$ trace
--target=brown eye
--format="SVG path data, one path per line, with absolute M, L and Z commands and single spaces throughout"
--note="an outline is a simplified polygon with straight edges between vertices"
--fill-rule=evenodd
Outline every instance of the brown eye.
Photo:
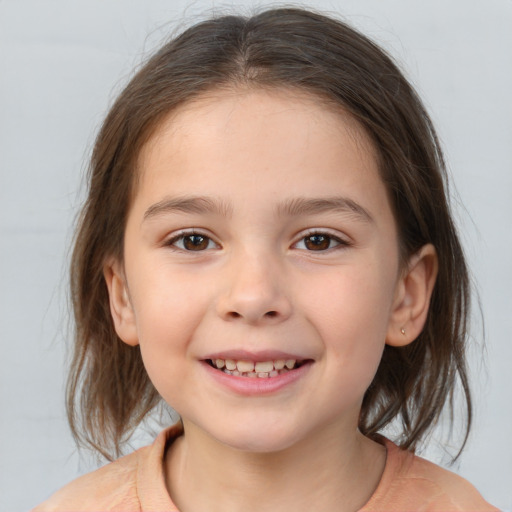
M 310 251 L 314 251 L 318 252 L 325 251 L 336 248 L 339 246 L 346 246 L 349 244 L 338 238 L 328 234 L 320 232 L 316 233 L 312 233 L 304 237 L 295 244 L 295 248 Z
M 194 233 L 184 234 L 180 235 L 169 241 L 168 245 L 172 246 L 185 251 L 193 251 L 195 252 L 202 251 L 213 248 L 215 244 L 210 238 L 204 235 Z
M 193 251 L 199 251 L 203 250 L 207 248 L 209 244 L 209 239 L 201 235 L 188 235 L 183 238 L 183 244 L 185 249 Z
M 304 242 L 305 246 L 308 250 L 317 251 L 326 250 L 330 248 L 331 241 L 331 237 L 326 235 L 318 234 L 314 234 L 316 235 L 311 235 L 304 238 Z

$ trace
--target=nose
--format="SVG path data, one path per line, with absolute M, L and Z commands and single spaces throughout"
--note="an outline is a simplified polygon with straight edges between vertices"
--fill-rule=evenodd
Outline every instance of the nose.
M 235 261 L 231 262 L 230 267 L 223 276 L 222 292 L 217 303 L 217 312 L 225 321 L 237 321 L 255 325 L 260 324 L 272 324 L 279 323 L 290 317 L 292 310 L 292 306 L 288 296 L 282 269 L 269 258 L 250 256 L 246 254 Z

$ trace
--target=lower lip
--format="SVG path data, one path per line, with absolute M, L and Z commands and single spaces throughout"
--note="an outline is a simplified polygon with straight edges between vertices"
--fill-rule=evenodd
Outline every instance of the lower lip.
M 310 369 L 312 362 L 305 363 L 299 367 L 274 377 L 261 378 L 257 377 L 253 378 L 247 377 L 233 376 L 225 373 L 221 370 L 216 369 L 211 366 L 207 362 L 203 361 L 203 366 L 210 376 L 223 386 L 229 388 L 230 390 L 240 394 L 250 396 L 270 394 L 277 392 L 304 377 Z

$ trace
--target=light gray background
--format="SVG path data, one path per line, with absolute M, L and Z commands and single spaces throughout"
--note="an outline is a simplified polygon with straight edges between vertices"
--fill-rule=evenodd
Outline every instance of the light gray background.
M 66 296 L 66 272 L 73 219 L 80 201 L 81 174 L 96 131 L 107 108 L 133 68 L 176 24 L 186 25 L 211 8 L 250 5 L 249 1 L 232 4 L 209 1 L 161 0 L 0 0 L 0 415 L 0 510 L 17 512 L 28 509 L 74 477 L 92 467 L 90 461 L 79 460 L 68 432 L 63 405 L 63 382 L 67 315 Z M 315 1 L 313 6 L 341 14 L 388 49 L 400 61 L 425 100 L 440 133 L 461 202 L 455 206 L 466 250 L 481 294 L 487 338 L 487 360 L 484 366 L 480 348 L 474 349 L 472 363 L 477 412 L 474 431 L 464 455 L 454 469 L 474 483 L 490 502 L 512 511 L 512 387 L 511 383 L 512 337 L 512 0 L 359 0 Z M 476 321 L 475 337 L 479 340 L 481 323 Z M 439 454 L 433 449 L 426 454 L 434 458 Z

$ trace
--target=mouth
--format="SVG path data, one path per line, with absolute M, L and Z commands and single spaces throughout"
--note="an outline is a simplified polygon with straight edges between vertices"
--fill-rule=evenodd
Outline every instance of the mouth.
M 282 359 L 263 361 L 257 361 L 226 359 L 207 359 L 206 361 L 211 367 L 228 375 L 240 377 L 263 379 L 271 378 L 279 376 L 294 370 L 300 367 L 308 362 L 308 360 Z

